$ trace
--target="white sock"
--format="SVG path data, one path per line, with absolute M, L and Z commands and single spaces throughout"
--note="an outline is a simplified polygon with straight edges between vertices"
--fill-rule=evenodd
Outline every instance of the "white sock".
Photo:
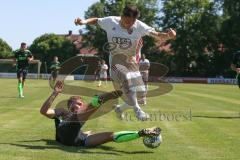
M 101 81 L 100 79 L 98 86 L 101 86 Z
M 128 105 L 127 103 L 122 103 L 124 104 L 118 105 L 117 106 L 122 112 L 128 109 L 133 109 L 133 106 Z
M 132 106 L 133 106 L 134 111 L 136 112 L 140 110 L 142 110 L 139 105 L 138 102 L 136 92 L 129 92 L 128 95 L 127 95 L 130 102 L 129 104 Z
M 146 95 L 148 91 L 148 84 L 145 85 L 146 91 Z

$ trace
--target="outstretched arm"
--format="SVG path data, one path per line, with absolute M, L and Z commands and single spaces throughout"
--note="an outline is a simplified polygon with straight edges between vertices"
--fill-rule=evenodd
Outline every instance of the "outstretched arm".
M 164 42 L 171 39 L 175 39 L 176 37 L 176 31 L 170 28 L 168 32 L 161 32 L 151 31 L 149 35 L 157 40 L 161 42 Z
M 13 58 L 13 64 L 12 65 L 13 67 L 16 66 L 17 62 L 16 58 Z
M 16 66 L 17 62 L 17 58 L 16 51 L 14 51 L 13 54 L 14 55 L 13 60 L 13 65 L 11 66 Z
M 98 21 L 98 18 L 94 17 L 96 18 L 90 18 L 85 20 L 79 19 L 81 18 L 76 18 L 74 21 L 75 25 L 96 25 Z
M 34 60 L 34 57 L 33 56 L 29 56 L 28 59 L 29 63 L 30 62 Z
M 240 68 L 237 68 L 236 65 L 232 64 L 231 65 L 231 69 L 237 72 L 238 75 L 240 72 Z
M 60 81 L 58 81 L 55 86 L 54 89 L 54 90 L 48 99 L 45 101 L 40 110 L 40 113 L 45 116 L 49 118 L 53 118 L 55 115 L 56 110 L 50 108 L 53 102 L 60 92 L 62 91 L 63 87 L 63 83 Z M 64 109 L 59 108 L 58 110 L 60 110 L 57 112 L 64 112 Z

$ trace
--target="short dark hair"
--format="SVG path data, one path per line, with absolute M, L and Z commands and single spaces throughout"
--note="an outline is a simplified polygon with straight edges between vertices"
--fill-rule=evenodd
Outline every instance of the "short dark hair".
M 23 42 L 22 41 L 21 46 L 26 45 L 26 44 L 27 43 Z
M 134 18 L 138 18 L 140 16 L 140 12 L 137 7 L 137 6 L 129 4 L 127 5 L 126 5 L 122 12 L 122 15 L 128 17 Z

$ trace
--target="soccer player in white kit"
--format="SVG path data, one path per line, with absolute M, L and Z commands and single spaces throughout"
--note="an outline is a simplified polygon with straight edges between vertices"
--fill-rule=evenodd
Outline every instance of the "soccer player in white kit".
M 143 95 L 139 101 L 140 104 L 146 105 L 147 101 L 146 102 L 146 97 L 148 88 L 147 84 L 149 75 L 150 63 L 148 59 L 147 60 L 144 53 L 143 55 L 142 53 L 141 58 L 139 62 L 139 70 L 141 74 L 143 82 L 145 86 L 145 91 Z
M 106 86 L 107 84 L 107 73 L 108 67 L 106 63 L 105 65 L 105 60 L 102 60 L 101 62 L 100 77 L 98 87 L 100 87 L 102 83 L 102 81 L 104 81 Z
M 109 58 L 110 72 L 111 77 L 115 83 L 119 83 L 120 88 L 122 89 L 126 98 L 124 99 L 125 103 L 117 106 L 115 110 L 119 118 L 123 118 L 123 111 L 130 108 L 133 108 L 137 118 L 141 120 L 147 120 L 150 116 L 142 110 L 139 105 L 137 101 L 137 92 L 144 92 L 145 88 L 138 68 L 138 64 L 140 59 L 142 43 L 142 37 L 147 35 L 153 37 L 162 42 L 176 37 L 176 32 L 170 28 L 167 33 L 154 31 L 156 30 L 151 27 L 137 19 L 141 15 L 137 7 L 133 5 L 126 5 L 120 17 L 118 16 L 112 16 L 101 18 L 91 18 L 84 20 L 78 18 L 73 22 L 77 25 L 98 25 L 107 32 L 108 44 L 112 48 L 110 52 Z

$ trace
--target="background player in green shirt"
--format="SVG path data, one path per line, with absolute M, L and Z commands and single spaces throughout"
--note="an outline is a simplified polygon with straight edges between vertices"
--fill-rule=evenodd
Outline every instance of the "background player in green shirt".
M 239 88 L 240 88 L 240 50 L 238 51 L 234 54 L 233 59 L 231 66 L 231 67 L 235 72 L 236 70 L 237 76 L 236 77 Z
M 60 63 L 57 56 L 54 56 L 54 60 L 51 62 L 51 66 L 50 66 L 52 78 L 52 79 L 54 83 L 58 75 L 60 67 Z
M 16 65 L 16 69 L 18 81 L 18 89 L 19 97 L 21 98 L 25 97 L 23 95 L 23 89 L 25 81 L 28 71 L 29 66 L 29 62 L 33 60 L 33 56 L 31 52 L 28 49 L 27 51 L 27 47 L 26 43 L 22 42 L 20 47 L 21 48 L 15 51 L 14 52 L 15 59 L 14 60 Z

